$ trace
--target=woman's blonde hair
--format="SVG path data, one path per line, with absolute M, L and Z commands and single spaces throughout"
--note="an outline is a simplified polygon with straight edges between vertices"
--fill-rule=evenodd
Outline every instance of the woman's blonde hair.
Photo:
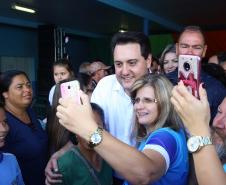
M 180 120 L 175 111 L 173 106 L 170 101 L 171 93 L 173 86 L 172 84 L 164 75 L 160 74 L 147 74 L 140 79 L 136 81 L 133 85 L 131 89 L 131 97 L 132 101 L 136 98 L 137 92 L 142 88 L 147 86 L 152 87 L 154 91 L 155 97 L 157 99 L 158 115 L 157 119 L 156 120 L 154 130 L 164 127 L 169 127 L 173 129 L 178 130 L 180 126 Z M 136 136 L 139 140 L 144 138 L 144 137 L 148 136 L 151 131 L 150 130 L 146 130 L 144 126 L 139 124 L 134 112 L 134 124 L 133 133 L 132 137 Z

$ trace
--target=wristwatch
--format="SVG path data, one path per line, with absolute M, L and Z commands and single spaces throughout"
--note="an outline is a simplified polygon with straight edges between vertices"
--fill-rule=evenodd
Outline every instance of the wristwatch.
M 103 130 L 103 128 L 99 127 L 90 135 L 89 146 L 91 148 L 93 148 L 101 143 L 103 138 L 102 136 Z
M 187 142 L 187 147 L 190 153 L 193 153 L 198 151 L 203 147 L 207 145 L 211 145 L 213 144 L 212 139 L 211 137 L 207 136 L 193 136 L 189 138 Z

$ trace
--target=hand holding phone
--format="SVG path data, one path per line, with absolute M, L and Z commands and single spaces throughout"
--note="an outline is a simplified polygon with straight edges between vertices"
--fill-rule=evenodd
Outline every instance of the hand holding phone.
M 80 84 L 79 83 L 77 80 L 72 80 L 74 81 L 65 82 L 60 85 L 61 93 L 62 98 L 66 98 L 70 97 L 74 99 L 76 103 L 77 103 L 81 104 L 79 92 L 80 88 Z
M 192 55 L 179 55 L 178 70 L 178 77 L 179 81 L 182 80 L 184 84 L 187 88 L 195 97 L 199 98 L 199 92 L 200 78 L 201 66 L 201 62 L 200 57 Z

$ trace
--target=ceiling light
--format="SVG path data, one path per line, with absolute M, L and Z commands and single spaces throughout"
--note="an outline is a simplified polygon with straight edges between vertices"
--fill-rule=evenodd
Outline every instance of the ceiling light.
M 17 10 L 26 12 L 34 14 L 35 13 L 37 12 L 33 9 L 22 6 L 14 4 L 13 6 L 12 4 L 12 8 Z
M 124 33 L 122 32 L 126 32 L 126 30 L 122 29 L 120 29 L 119 32 Z

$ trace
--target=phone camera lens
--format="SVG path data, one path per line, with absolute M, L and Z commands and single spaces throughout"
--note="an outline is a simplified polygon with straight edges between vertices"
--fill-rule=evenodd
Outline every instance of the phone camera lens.
M 68 89 L 72 88 L 70 87 L 72 86 L 68 86 Z
M 189 71 L 190 69 L 190 64 L 187 62 L 186 61 L 183 65 L 185 71 Z

